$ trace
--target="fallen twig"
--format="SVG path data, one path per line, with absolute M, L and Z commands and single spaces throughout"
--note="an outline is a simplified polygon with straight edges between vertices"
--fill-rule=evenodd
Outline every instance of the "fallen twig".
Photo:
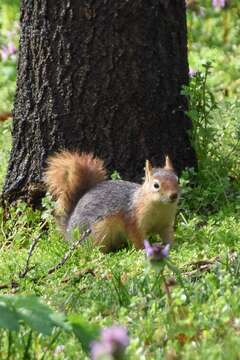
M 219 256 L 217 256 L 213 258 L 208 260 L 209 259 L 200 260 L 196 262 L 193 262 L 184 267 L 189 269 L 190 268 L 192 270 L 185 271 L 182 269 L 183 270 L 182 275 L 190 277 L 198 274 L 199 276 L 201 272 L 203 272 L 210 271 L 211 267 L 218 261 L 219 261 Z
M 0 290 L 5 289 L 12 288 L 10 289 L 15 289 L 19 287 L 19 283 L 13 279 L 12 279 L 10 283 L 6 284 L 4 284 L 0 285 Z
M 92 231 L 88 228 L 81 236 L 78 240 L 73 243 L 70 248 L 64 255 L 60 261 L 49 269 L 46 274 L 43 275 L 38 278 L 34 278 L 30 279 L 36 283 L 38 280 L 46 278 L 48 274 L 49 275 L 53 273 L 65 264 L 74 251 L 86 238 L 90 233 Z M 33 241 L 29 249 L 28 255 L 24 269 L 18 274 L 19 279 L 21 279 L 25 277 L 35 266 L 29 266 L 30 260 L 36 247 L 36 246 L 40 239 L 41 234 L 38 234 L 38 235 Z M 19 283 L 14 279 L 12 279 L 11 282 L 4 284 L 0 285 L 0 290 L 5 289 L 11 288 L 12 289 L 17 288 L 19 287 Z M 40 230 L 45 226 L 47 221 L 45 221 L 41 226 L 39 230 Z
M 212 266 L 216 264 L 216 262 L 220 260 L 219 255 L 209 260 L 205 259 L 190 263 L 184 266 L 185 267 L 181 269 L 181 275 L 184 277 L 192 277 L 196 278 L 201 276 L 203 272 L 206 272 L 211 270 Z M 165 286 L 169 288 L 176 285 L 178 283 L 176 278 L 175 277 L 171 277 L 166 280 Z M 186 270 L 190 268 L 192 270 Z
M 94 270 L 89 268 L 90 269 L 84 269 L 86 270 L 79 271 L 73 274 L 73 277 L 66 277 L 60 281 L 62 282 L 60 283 L 67 283 L 73 280 L 78 281 L 80 281 L 81 278 L 88 274 L 90 274 L 94 277 L 95 277 L 95 273 Z
M 219 260 L 219 256 L 217 256 L 211 259 L 205 259 L 190 263 L 190 264 L 187 265 L 193 267 L 191 268 L 200 269 L 208 265 L 211 265 L 215 263 Z
M 47 274 L 51 274 L 57 270 L 62 266 L 63 266 L 68 259 L 72 254 L 75 249 L 83 242 L 90 233 L 92 231 L 89 229 L 87 229 L 81 236 L 79 240 L 78 240 L 73 243 L 68 251 L 59 262 L 48 270 Z
M 40 239 L 41 235 L 40 233 L 33 241 L 30 247 L 28 255 L 26 262 L 26 264 L 24 268 L 24 270 L 19 272 L 19 278 L 24 278 L 27 274 L 28 272 L 32 270 L 35 266 L 33 266 L 29 267 L 30 258 L 32 257 L 34 250 L 36 247 L 36 246 Z
M 34 239 L 29 249 L 28 255 L 24 269 L 24 270 L 19 272 L 19 278 L 24 278 L 27 274 L 29 272 L 35 267 L 35 265 L 31 267 L 29 266 L 30 260 L 37 245 L 40 239 L 41 235 L 41 233 L 39 233 Z M 40 231 L 43 229 L 47 222 L 47 220 L 45 220 L 40 227 L 38 231 Z

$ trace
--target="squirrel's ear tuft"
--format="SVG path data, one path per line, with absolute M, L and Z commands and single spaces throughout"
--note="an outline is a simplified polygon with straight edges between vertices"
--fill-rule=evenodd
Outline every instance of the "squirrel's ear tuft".
M 174 170 L 172 163 L 168 155 L 166 155 L 165 158 L 165 164 L 164 169 L 173 170 Z
M 153 169 L 151 164 L 149 160 L 146 160 L 145 167 L 145 181 L 150 181 L 151 178 L 153 174 Z

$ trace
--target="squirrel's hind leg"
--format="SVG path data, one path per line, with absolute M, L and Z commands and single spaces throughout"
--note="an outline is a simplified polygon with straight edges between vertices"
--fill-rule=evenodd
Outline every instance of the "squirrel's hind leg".
M 110 215 L 99 221 L 92 226 L 92 232 L 94 240 L 94 244 L 100 247 L 100 250 L 105 253 L 106 253 L 120 249 L 127 245 L 127 237 L 124 220 L 120 213 L 114 215 Z

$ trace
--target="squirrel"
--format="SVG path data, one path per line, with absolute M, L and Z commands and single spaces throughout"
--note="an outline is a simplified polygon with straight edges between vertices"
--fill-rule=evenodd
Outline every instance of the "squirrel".
M 106 180 L 107 173 L 103 161 L 92 154 L 73 152 L 63 150 L 48 158 L 46 170 L 44 176 L 44 181 L 49 191 L 57 201 L 58 215 L 66 238 L 70 239 L 75 228 L 81 229 L 85 228 L 90 229 L 94 243 L 100 246 L 102 252 L 110 252 L 121 248 L 126 245 L 128 241 L 134 245 L 136 249 L 144 249 L 144 239 L 151 234 L 159 234 L 164 243 L 173 243 L 173 228 L 178 200 L 180 191 L 177 176 L 174 171 L 172 164 L 168 156 L 166 156 L 164 168 L 153 168 L 150 161 L 146 160 L 145 171 L 145 179 L 142 185 L 132 182 L 120 180 Z

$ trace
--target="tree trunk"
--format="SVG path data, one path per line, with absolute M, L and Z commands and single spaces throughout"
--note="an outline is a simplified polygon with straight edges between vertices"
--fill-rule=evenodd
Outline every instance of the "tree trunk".
M 182 85 L 188 83 L 187 40 L 186 33 L 185 0 L 35 0 L 21 0 L 21 28 L 17 88 L 14 110 L 13 145 L 4 191 L 5 198 L 11 201 L 21 197 L 35 201 L 42 192 L 41 179 L 46 159 L 49 154 L 61 148 L 74 149 L 93 152 L 104 159 L 109 170 L 117 170 L 124 179 L 139 180 L 143 172 L 145 159 L 152 160 L 155 165 L 163 165 L 164 154 L 169 154 L 178 172 L 187 166 L 195 166 L 195 157 L 188 138 L 188 133 L 191 123 L 184 113 L 186 109 L 186 99 L 180 95 Z

